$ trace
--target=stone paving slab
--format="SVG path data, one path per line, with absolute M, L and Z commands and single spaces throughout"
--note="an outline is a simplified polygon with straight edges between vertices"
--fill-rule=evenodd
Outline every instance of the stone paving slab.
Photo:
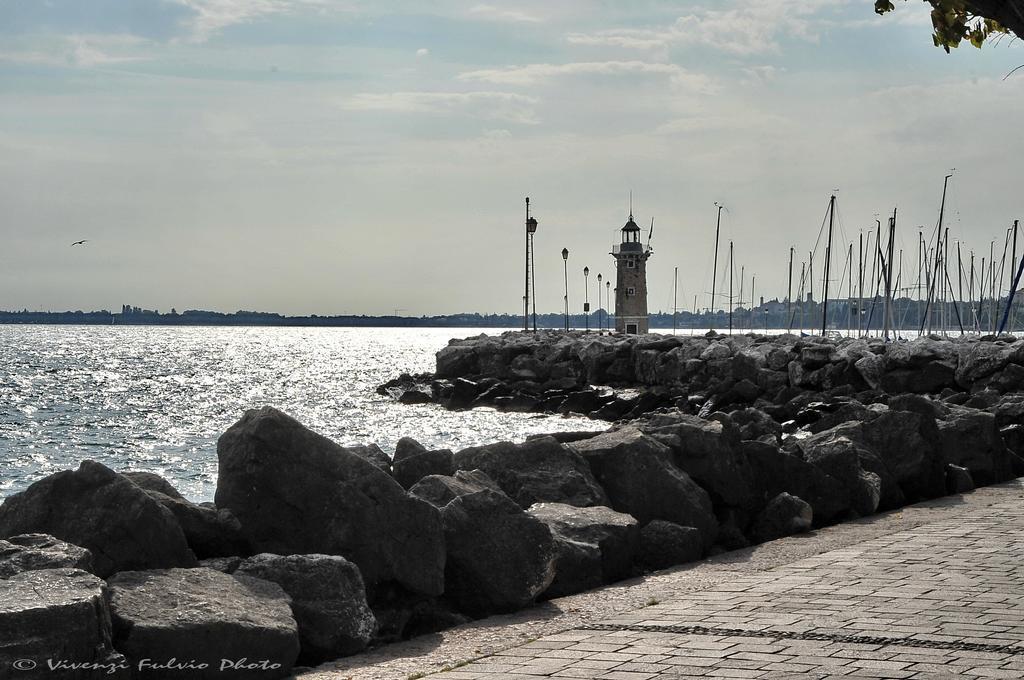
M 384 648 L 322 667 L 302 678 L 409 678 L 427 675 L 438 680 L 553 677 L 646 680 L 653 678 L 1024 678 L 1024 482 L 1018 481 L 960 496 L 940 499 L 891 513 L 728 554 L 706 562 L 551 603 L 511 617 L 495 617 L 434 636 Z M 603 600 L 623 605 L 615 612 L 597 604 Z M 635 597 L 661 592 L 638 605 Z M 573 603 L 586 612 L 574 616 Z

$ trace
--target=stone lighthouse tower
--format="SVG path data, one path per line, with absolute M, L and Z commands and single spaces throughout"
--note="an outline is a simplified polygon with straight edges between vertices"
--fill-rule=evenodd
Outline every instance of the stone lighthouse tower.
M 613 246 L 612 254 L 616 261 L 617 269 L 615 315 L 617 332 L 629 334 L 645 334 L 649 332 L 649 322 L 647 300 L 646 262 L 652 253 L 650 247 L 644 248 L 641 242 L 641 230 L 630 213 L 628 221 L 621 230 L 621 243 Z

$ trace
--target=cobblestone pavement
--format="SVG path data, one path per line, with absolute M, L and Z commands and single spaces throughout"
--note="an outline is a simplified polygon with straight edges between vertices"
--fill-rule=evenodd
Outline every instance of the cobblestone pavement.
M 431 680 L 486 680 L 545 677 L 639 680 L 658 678 L 1024 678 L 1024 489 L 1019 482 L 973 493 L 973 501 L 946 507 L 942 518 L 908 529 L 881 535 L 769 569 L 733 572 L 710 586 L 594 622 L 581 622 L 573 627 L 518 646 L 510 638 L 509 647 L 453 669 L 430 675 Z M 987 492 L 997 501 L 993 504 L 980 503 Z M 341 674 L 333 678 L 370 676 Z

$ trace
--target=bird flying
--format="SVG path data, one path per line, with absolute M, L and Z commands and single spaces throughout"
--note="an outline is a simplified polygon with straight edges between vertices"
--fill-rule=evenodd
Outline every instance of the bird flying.
M 79 245 L 83 245 L 88 242 L 88 238 L 84 240 L 80 240 L 72 243 L 71 246 L 73 247 Z

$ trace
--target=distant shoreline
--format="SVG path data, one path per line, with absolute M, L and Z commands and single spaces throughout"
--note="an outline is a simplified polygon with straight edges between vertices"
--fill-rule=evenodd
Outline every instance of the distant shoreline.
M 231 326 L 244 327 L 411 327 L 519 329 L 524 327 L 523 315 L 466 313 L 424 316 L 378 315 L 353 314 L 288 316 L 276 313 L 243 310 L 231 313 L 202 310 L 171 311 L 166 313 L 125 305 L 118 313 L 107 310 L 50 312 L 38 311 L 0 311 L 0 324 L 29 325 Z M 763 302 L 753 309 L 737 306 L 730 315 L 725 309 L 712 313 L 701 311 L 656 312 L 649 315 L 651 330 L 706 331 L 711 328 L 739 333 L 790 330 L 794 332 L 821 330 L 824 305 L 811 300 L 789 304 L 775 299 Z M 857 300 L 830 300 L 827 330 L 857 329 L 857 307 L 862 308 L 861 331 L 880 330 L 883 323 L 882 300 L 876 297 L 859 305 Z M 916 330 L 928 308 L 919 300 L 901 298 L 893 301 L 896 314 L 895 329 Z M 588 314 L 569 314 L 568 325 L 573 330 L 615 328 L 615 316 L 602 308 Z M 961 316 L 970 318 L 968 309 L 959 310 L 964 304 L 938 303 L 932 307 L 931 317 L 946 320 L 948 330 L 957 330 Z M 981 331 L 993 329 L 1004 301 L 988 301 L 974 309 Z M 566 319 L 562 313 L 539 313 L 529 321 L 529 327 L 559 329 L 565 328 Z M 1019 319 L 1010 329 L 1021 327 Z

